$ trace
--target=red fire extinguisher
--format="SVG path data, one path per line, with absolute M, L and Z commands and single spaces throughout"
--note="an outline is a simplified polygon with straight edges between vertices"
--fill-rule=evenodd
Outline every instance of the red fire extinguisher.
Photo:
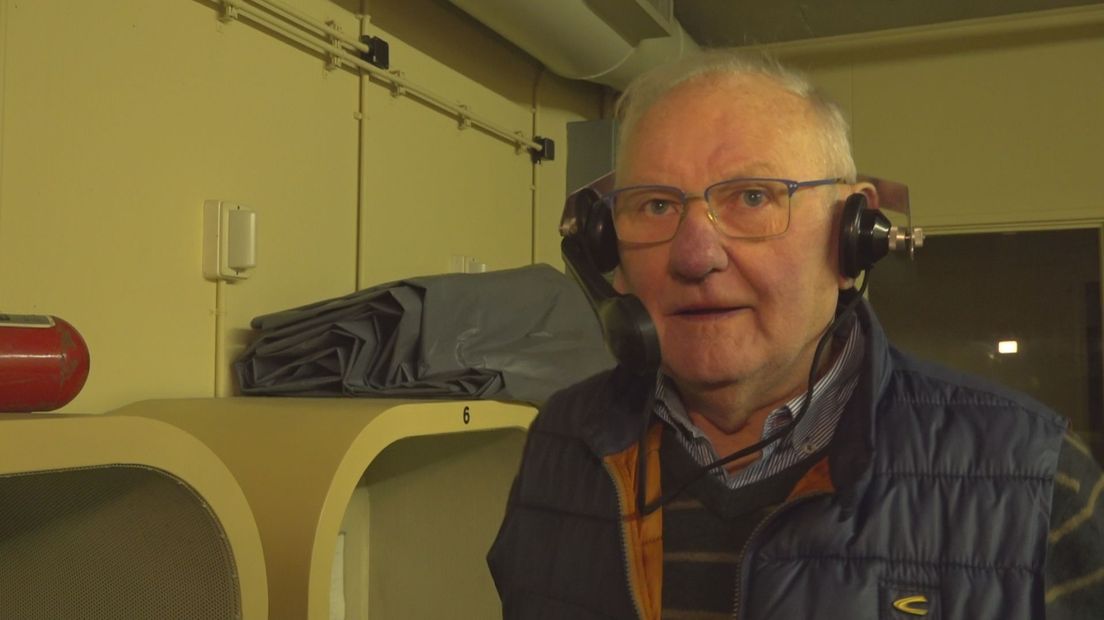
M 57 317 L 41 315 L 13 315 L 0 313 L 0 412 L 17 412 L 50 411 L 64 406 L 79 394 L 88 376 L 90 361 L 87 345 L 77 330 L 67 322 Z

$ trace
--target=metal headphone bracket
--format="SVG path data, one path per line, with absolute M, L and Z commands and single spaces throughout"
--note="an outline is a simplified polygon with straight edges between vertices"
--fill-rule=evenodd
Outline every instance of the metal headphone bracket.
M 901 250 L 907 251 L 909 258 L 914 260 L 916 248 L 923 248 L 925 236 L 923 229 L 912 225 L 908 186 L 903 183 L 860 173 L 857 177 L 859 181 L 869 183 L 874 186 L 877 195 L 876 204 L 869 205 L 872 208 L 897 213 L 904 216 L 906 223 L 904 227 L 894 225 L 890 227 L 889 238 L 889 249 L 894 251 Z

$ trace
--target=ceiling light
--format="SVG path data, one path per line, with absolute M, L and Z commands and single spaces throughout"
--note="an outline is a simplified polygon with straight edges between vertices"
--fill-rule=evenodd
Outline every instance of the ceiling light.
M 1014 354 L 1018 352 L 1018 341 L 1014 340 L 998 341 L 998 352 L 1002 354 Z

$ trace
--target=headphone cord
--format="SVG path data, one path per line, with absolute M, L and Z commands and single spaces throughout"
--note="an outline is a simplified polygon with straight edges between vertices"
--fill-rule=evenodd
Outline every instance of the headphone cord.
M 650 503 L 646 501 L 646 465 L 645 450 L 647 433 L 650 427 L 656 398 L 655 394 L 661 374 L 657 372 L 656 381 L 645 404 L 643 431 L 640 436 L 637 457 L 637 513 L 642 517 L 648 516 L 680 495 L 691 485 L 708 472 L 743 457 L 756 452 L 776 442 L 785 440 L 794 430 L 808 410 L 811 403 L 818 364 L 824 350 L 832 335 L 845 323 L 845 319 L 853 314 L 858 304 L 863 298 L 869 282 L 871 267 L 865 270 L 861 287 L 839 314 L 834 317 L 819 340 L 814 355 L 808 378 L 808 386 L 805 399 L 799 411 L 788 424 L 772 433 L 760 441 L 700 467 L 672 490 L 663 494 L 656 500 Z

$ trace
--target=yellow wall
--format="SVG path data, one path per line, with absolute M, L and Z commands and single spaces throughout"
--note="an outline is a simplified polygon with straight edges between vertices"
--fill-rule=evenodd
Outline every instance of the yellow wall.
M 1099 169 L 1104 159 L 1104 5 L 1099 5 L 953 24 L 774 46 L 772 52 L 811 71 L 814 80 L 844 105 L 852 125 L 854 150 L 859 170 L 909 184 L 913 222 L 934 234 L 1080 228 L 1101 230 L 1104 214 Z M 874 272 L 870 295 L 895 343 L 918 354 L 994 379 L 1028 393 L 1073 419 L 1075 428 L 1100 446 L 1099 435 L 1089 422 L 1084 342 L 1086 325 L 1094 322 L 1084 317 L 1084 285 L 1097 279 L 1081 265 L 1066 264 L 1054 253 L 1029 253 L 1025 241 L 998 271 L 970 254 L 1017 249 L 981 237 L 939 253 L 940 239 L 929 237 L 929 248 L 918 251 L 915 264 L 892 259 Z M 1003 328 L 1032 349 L 1023 355 L 989 360 L 985 354 Z M 965 290 L 992 289 L 991 298 L 1005 301 L 980 308 L 961 308 Z M 942 317 L 941 334 L 932 337 L 933 317 Z M 999 306 L 1015 318 L 982 312 Z M 1024 326 L 1036 317 L 1034 332 Z M 957 278 L 949 278 L 957 262 Z M 1056 311 L 1065 318 L 1055 324 Z
M 394 279 L 446 271 L 452 254 L 475 256 L 492 270 L 560 260 L 555 230 L 563 200 L 565 144 L 564 123 L 600 114 L 601 88 L 544 75 L 535 61 L 447 3 L 430 0 L 373 0 L 363 30 L 390 41 L 392 67 L 409 80 L 471 107 L 472 111 L 531 137 L 534 131 L 557 139 L 558 160 L 534 167 L 527 153 L 476 129 L 460 130 L 454 118 L 346 70 L 326 71 L 324 59 L 245 21 L 219 22 L 215 4 L 197 0 L 114 0 L 109 3 L 76 3 L 65 0 L 0 0 L 0 311 L 55 314 L 76 325 L 92 351 L 92 371 L 84 391 L 65 411 L 98 412 L 144 398 L 230 394 L 229 363 L 245 346 L 251 317 Z M 217 285 L 201 277 L 202 202 L 209 197 L 243 203 L 258 213 L 258 266 L 249 281 Z M 290 4 L 353 35 L 361 31 L 356 0 L 297 0 Z M 360 98 L 366 105 L 361 131 Z
M 362 30 L 390 41 L 392 69 L 506 128 L 556 139 L 558 159 L 533 167 L 526 153 L 478 129 L 459 129 L 455 118 L 348 70 L 326 71 L 324 59 L 245 21 L 219 22 L 215 4 L 200 0 L 116 0 L 110 3 L 75 3 L 62 0 L 0 0 L 0 311 L 56 314 L 75 324 L 89 342 L 94 362 L 87 387 L 67 411 L 98 412 L 144 398 L 223 395 L 233 391 L 228 368 L 249 337 L 249 318 L 398 278 L 446 271 L 453 255 L 473 256 L 495 270 L 544 261 L 560 267 L 557 226 L 562 205 L 567 152 L 565 122 L 601 116 L 603 88 L 550 75 L 534 60 L 445 1 L 371 0 L 360 24 L 357 0 L 295 0 L 294 6 L 353 35 Z M 853 123 L 856 155 L 861 169 L 910 183 L 916 222 L 937 230 L 1092 221 L 1104 217 L 1096 175 L 1104 151 L 1104 9 L 1092 7 L 1005 20 L 783 46 L 774 51 L 811 71 L 845 105 Z M 248 281 L 220 286 L 201 277 L 202 202 L 209 197 L 240 202 L 258 211 L 258 268 Z
M 915 222 L 935 231 L 1004 227 L 1025 228 L 1104 219 L 1104 201 L 1097 180 L 1104 152 L 1104 7 L 1097 6 L 777 46 L 771 51 L 809 69 L 817 81 L 847 108 L 852 123 L 855 155 L 860 170 L 908 183 Z

